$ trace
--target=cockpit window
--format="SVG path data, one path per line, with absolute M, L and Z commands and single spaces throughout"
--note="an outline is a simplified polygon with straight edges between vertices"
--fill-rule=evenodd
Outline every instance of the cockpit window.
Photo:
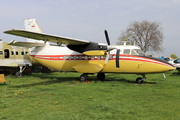
M 141 56 L 145 56 L 145 53 L 139 49 L 134 49 L 134 50 L 137 54 Z
M 179 59 L 177 59 L 173 62 L 176 63 L 180 63 L 180 57 Z
M 131 55 L 137 55 L 137 54 L 133 49 L 131 52 Z
M 124 49 L 123 55 L 124 54 L 128 54 L 129 56 L 130 52 L 130 49 Z

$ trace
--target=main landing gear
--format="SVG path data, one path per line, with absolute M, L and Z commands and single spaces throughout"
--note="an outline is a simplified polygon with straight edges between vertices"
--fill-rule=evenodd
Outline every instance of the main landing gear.
M 84 82 L 88 80 L 88 76 L 86 75 L 89 75 L 85 73 L 81 75 L 79 80 L 81 81 L 79 82 Z
M 89 74 L 85 73 L 81 75 L 79 79 L 81 81 L 79 82 L 84 82 L 88 80 L 88 75 Z M 98 73 L 97 76 L 98 79 L 102 81 L 105 80 L 105 74 L 103 73 Z
M 85 73 L 80 76 L 79 80 L 80 80 L 80 82 L 85 82 L 88 81 L 88 74 L 87 73 Z M 136 82 L 137 84 L 143 84 L 143 82 L 146 78 L 144 74 L 142 75 L 142 77 L 139 77 L 136 79 Z M 105 73 L 99 73 L 97 74 L 97 78 L 102 81 L 104 81 L 105 80 Z M 143 77 L 143 78 L 142 78 Z
M 144 77 L 142 78 L 143 77 L 139 77 L 136 79 L 136 83 L 139 84 L 143 84 L 143 82 L 146 78 L 145 75 L 141 75 Z
M 19 66 L 20 71 L 16 72 L 16 74 L 14 74 L 18 77 L 21 77 L 22 76 L 22 72 L 29 66 Z

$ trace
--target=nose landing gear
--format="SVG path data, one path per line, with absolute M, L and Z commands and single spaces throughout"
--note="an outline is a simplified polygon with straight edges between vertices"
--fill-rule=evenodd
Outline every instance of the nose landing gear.
M 144 77 L 142 78 L 143 77 L 139 77 L 136 79 L 136 83 L 139 84 L 143 84 L 143 82 L 146 78 L 145 75 L 141 75 Z

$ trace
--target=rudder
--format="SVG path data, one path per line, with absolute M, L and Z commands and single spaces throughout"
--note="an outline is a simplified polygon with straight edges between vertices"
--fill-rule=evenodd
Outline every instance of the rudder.
M 26 30 L 34 32 L 42 33 L 41 29 L 40 28 L 35 19 L 26 19 L 24 20 L 25 30 Z M 40 43 L 44 43 L 44 41 L 40 40 L 36 40 L 27 38 L 27 42 L 31 42 Z

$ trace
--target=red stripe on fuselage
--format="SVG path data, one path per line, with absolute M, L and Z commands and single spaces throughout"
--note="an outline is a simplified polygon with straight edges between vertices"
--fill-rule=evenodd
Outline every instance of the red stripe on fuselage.
M 96 55 L 96 58 L 92 59 L 90 58 L 92 57 L 88 56 L 88 59 L 85 59 L 85 56 L 87 55 L 29 55 L 36 58 L 47 60 L 51 60 L 53 61 L 55 60 L 64 61 L 63 57 L 66 56 L 66 59 L 64 60 L 71 61 L 75 60 L 73 61 L 80 60 L 106 60 L 104 59 L 103 58 L 101 55 L 101 59 L 98 59 Z M 167 66 L 171 67 L 173 67 L 167 64 L 168 63 L 162 62 L 157 60 L 144 57 L 138 56 L 128 55 L 120 54 L 120 56 L 119 60 L 121 61 L 125 60 L 123 61 L 136 61 L 145 62 L 158 64 Z M 117 55 L 115 54 L 110 54 L 114 57 Z M 74 56 L 77 56 L 76 60 L 73 59 Z M 69 56 L 72 56 L 72 59 L 68 59 Z M 82 56 L 82 59 L 79 59 L 79 56 Z M 109 59 L 112 60 L 116 60 L 116 58 L 113 58 L 114 59 Z

